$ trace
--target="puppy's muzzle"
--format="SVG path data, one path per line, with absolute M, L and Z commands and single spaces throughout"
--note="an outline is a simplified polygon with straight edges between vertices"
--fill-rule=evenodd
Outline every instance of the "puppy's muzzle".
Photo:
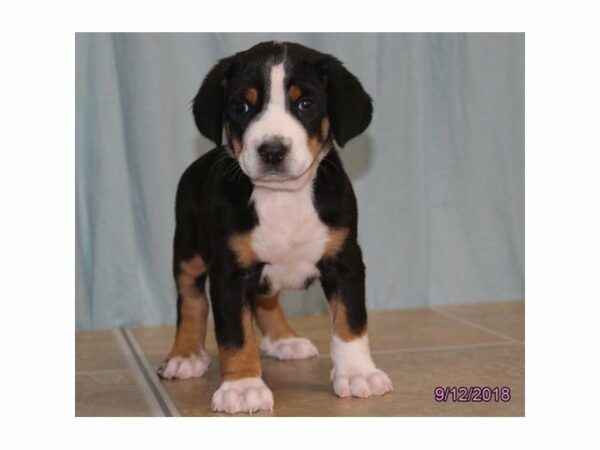
M 273 141 L 262 144 L 256 149 L 263 163 L 271 168 L 275 168 L 281 165 L 285 158 L 289 150 L 281 141 Z

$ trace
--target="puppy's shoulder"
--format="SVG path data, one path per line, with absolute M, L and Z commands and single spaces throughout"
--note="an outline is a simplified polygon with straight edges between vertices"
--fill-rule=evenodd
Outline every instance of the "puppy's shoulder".
M 337 150 L 332 149 L 320 163 L 314 183 L 314 198 L 315 206 L 320 217 L 323 222 L 330 227 L 346 227 L 355 228 L 357 219 L 357 207 L 355 194 L 350 180 L 343 166 Z
M 180 178 L 179 185 L 184 185 L 191 183 L 196 184 L 197 180 L 206 179 L 212 169 L 214 170 L 214 165 L 218 162 L 219 156 L 224 150 L 221 148 L 217 147 L 203 154 L 194 161 L 185 169 Z

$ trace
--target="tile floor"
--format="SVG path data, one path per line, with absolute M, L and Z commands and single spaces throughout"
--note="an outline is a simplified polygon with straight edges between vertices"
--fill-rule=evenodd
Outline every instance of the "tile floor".
M 275 407 L 272 413 L 259 413 L 255 416 L 524 416 L 524 301 L 508 301 L 490 304 L 450 306 L 436 308 L 372 312 L 369 316 L 370 341 L 374 360 L 392 379 L 396 390 L 384 396 L 367 399 L 339 399 L 333 394 L 329 379 L 331 365 L 328 354 L 329 320 L 327 316 L 290 317 L 291 324 L 301 336 L 310 338 L 320 350 L 320 357 L 302 361 L 282 362 L 262 357 L 263 377 L 274 393 Z M 203 378 L 174 381 L 160 381 L 154 373 L 168 351 L 174 335 L 174 326 L 165 326 L 76 333 L 76 416 L 219 416 L 209 410 L 211 395 L 220 382 L 213 330 L 209 329 L 206 348 L 213 357 L 213 364 Z M 435 386 L 469 386 L 510 387 L 511 397 L 509 402 L 435 402 L 434 395 Z

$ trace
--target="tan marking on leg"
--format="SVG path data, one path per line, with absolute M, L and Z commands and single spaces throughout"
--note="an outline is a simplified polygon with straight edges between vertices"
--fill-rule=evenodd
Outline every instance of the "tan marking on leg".
M 294 103 L 300 98 L 302 94 L 302 90 L 299 86 L 295 85 L 291 85 L 288 91 L 288 95 L 292 103 Z
M 273 341 L 283 338 L 294 337 L 298 336 L 289 325 L 286 320 L 282 309 L 279 303 L 278 294 L 271 296 L 257 296 L 256 303 L 255 313 L 258 326 L 264 336 L 269 338 Z
M 341 251 L 349 233 L 349 228 L 338 228 L 336 229 L 330 229 L 328 233 L 328 240 L 326 244 L 323 256 L 326 257 L 332 257 Z
M 251 233 L 245 233 L 232 236 L 229 241 L 229 245 L 236 255 L 237 262 L 241 267 L 246 268 L 257 262 L 258 258 L 252 246 L 252 238 Z
M 205 342 L 208 311 L 209 310 L 207 297 L 203 294 L 196 298 L 182 297 L 180 307 L 180 322 L 176 334 L 175 342 L 167 357 L 169 359 L 176 356 L 188 357 L 192 355 L 198 355 L 203 347 Z
M 329 301 L 331 319 L 333 334 L 343 341 L 346 342 L 351 341 L 364 335 L 367 331 L 366 324 L 362 329 L 357 332 L 352 331 L 348 323 L 346 308 L 339 296 L 335 296 Z
M 176 282 L 178 291 L 180 296 L 179 313 L 180 320 L 178 325 L 174 344 L 168 355 L 168 359 L 177 356 L 188 357 L 192 355 L 198 355 L 204 344 L 206 333 L 208 311 L 209 309 L 207 297 L 204 292 L 200 292 L 196 284 L 196 278 L 206 272 L 206 265 L 200 256 L 196 255 L 192 259 L 180 262 L 180 272 L 177 276 Z
M 239 349 L 229 349 L 223 346 L 219 345 L 219 352 L 221 371 L 223 380 L 227 381 L 250 377 L 261 377 L 261 371 L 259 357 L 259 349 L 253 332 L 252 313 L 248 310 L 244 308 L 242 315 L 242 325 L 244 337 L 244 345 Z
M 244 97 L 251 105 L 255 105 L 257 103 L 258 97 L 258 93 L 257 89 L 253 88 L 248 88 L 244 93 Z
M 206 270 L 206 265 L 203 259 L 199 255 L 195 255 L 194 257 L 189 260 L 180 262 L 180 267 L 183 272 L 189 274 L 196 277 L 207 271 Z

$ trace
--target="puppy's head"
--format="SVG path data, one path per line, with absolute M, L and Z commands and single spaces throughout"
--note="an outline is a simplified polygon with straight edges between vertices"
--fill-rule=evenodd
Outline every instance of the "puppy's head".
M 203 135 L 220 146 L 224 129 L 230 149 L 241 168 L 255 184 L 275 184 L 299 178 L 318 162 L 334 138 L 339 147 L 365 130 L 371 121 L 372 111 L 371 100 L 356 77 L 352 74 L 335 58 L 297 44 L 269 42 L 260 44 L 222 60 L 209 72 L 193 102 L 193 111 L 196 124 Z

